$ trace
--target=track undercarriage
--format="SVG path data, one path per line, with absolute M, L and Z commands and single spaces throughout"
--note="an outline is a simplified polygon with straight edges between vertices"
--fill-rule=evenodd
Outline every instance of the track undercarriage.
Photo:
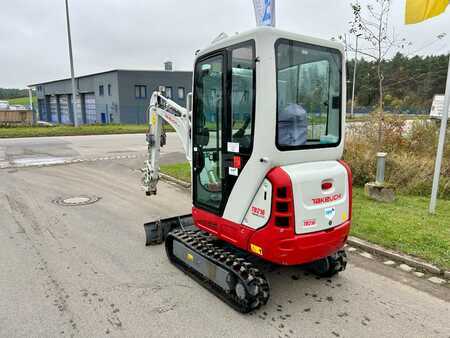
M 191 215 L 183 215 L 145 224 L 146 240 L 146 245 L 153 245 L 165 242 L 166 252 L 171 263 L 194 279 L 236 310 L 242 313 L 248 313 L 266 304 L 270 295 L 269 283 L 261 270 L 252 262 L 248 258 L 249 254 L 237 249 L 198 229 L 193 224 Z M 308 265 L 309 269 L 320 276 L 331 276 L 345 269 L 346 263 L 346 253 L 341 249 L 335 254 Z

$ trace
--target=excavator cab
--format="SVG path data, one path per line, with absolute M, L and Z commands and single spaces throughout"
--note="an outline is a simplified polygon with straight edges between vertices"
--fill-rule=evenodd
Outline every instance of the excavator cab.
M 341 159 L 344 144 L 345 116 L 345 64 L 343 48 L 339 43 L 286 32 L 264 26 L 251 31 L 220 40 L 197 54 L 194 67 L 192 112 L 176 107 L 181 113 L 176 117 L 153 100 L 153 112 L 173 125 L 178 132 L 192 165 L 192 214 L 146 224 L 147 243 L 152 243 L 152 235 L 158 234 L 166 239 L 166 250 L 171 261 L 188 273 L 212 285 L 214 292 L 240 311 L 247 312 L 265 303 L 268 298 L 268 285 L 265 277 L 240 256 L 243 252 L 280 265 L 310 265 L 318 275 L 329 276 L 345 269 L 346 257 L 343 248 L 349 232 L 351 220 L 351 171 Z M 186 229 L 186 224 L 193 225 L 195 231 Z M 188 136 L 181 132 L 188 129 L 192 132 Z M 159 128 L 153 128 L 157 138 Z

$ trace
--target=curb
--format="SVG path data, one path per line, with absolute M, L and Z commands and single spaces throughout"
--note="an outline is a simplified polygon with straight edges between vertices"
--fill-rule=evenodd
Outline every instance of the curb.
M 431 264 L 408 255 L 399 253 L 382 247 L 376 244 L 371 243 L 353 236 L 348 236 L 348 244 L 361 249 L 368 252 L 384 256 L 393 260 L 399 261 L 406 264 L 414 267 L 417 269 L 423 270 L 433 274 L 444 275 L 446 272 L 439 268 Z
M 183 187 L 184 188 L 189 189 L 191 186 L 191 184 L 184 181 L 178 179 L 172 176 L 160 172 L 159 174 L 161 179 L 177 184 Z

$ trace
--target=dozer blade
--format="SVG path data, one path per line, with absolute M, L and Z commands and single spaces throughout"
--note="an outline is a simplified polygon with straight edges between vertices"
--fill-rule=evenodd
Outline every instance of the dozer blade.
M 146 246 L 160 244 L 165 241 L 169 232 L 177 228 L 186 229 L 194 229 L 193 223 L 192 214 L 187 214 L 185 215 L 177 216 L 158 220 L 150 222 L 144 224 L 144 228 L 146 237 Z

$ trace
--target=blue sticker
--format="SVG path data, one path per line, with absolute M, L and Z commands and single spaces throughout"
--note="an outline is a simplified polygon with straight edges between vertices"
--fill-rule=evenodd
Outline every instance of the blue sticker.
M 332 220 L 334 218 L 336 211 L 335 207 L 328 207 L 330 208 L 325 208 L 325 217 L 330 220 Z

